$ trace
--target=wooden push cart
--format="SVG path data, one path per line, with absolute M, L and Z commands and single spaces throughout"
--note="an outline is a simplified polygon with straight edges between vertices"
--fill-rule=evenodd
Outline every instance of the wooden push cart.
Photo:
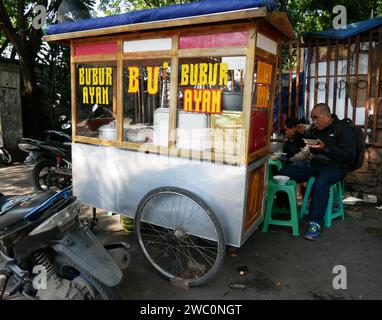
M 191 286 L 202 284 L 214 275 L 223 261 L 226 245 L 241 246 L 262 221 L 264 200 L 267 156 L 270 152 L 276 73 L 281 37 L 293 38 L 294 34 L 286 14 L 275 9 L 273 0 L 208 1 L 129 13 L 122 15 L 50 26 L 46 41 L 71 44 L 71 68 L 73 135 L 73 182 L 75 195 L 84 203 L 134 218 L 137 237 L 144 255 L 157 270 L 168 279 L 183 279 Z

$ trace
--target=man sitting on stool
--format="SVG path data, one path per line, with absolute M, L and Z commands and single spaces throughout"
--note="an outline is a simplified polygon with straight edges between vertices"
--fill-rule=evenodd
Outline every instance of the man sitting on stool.
M 312 197 L 309 210 L 311 220 L 309 229 L 305 237 L 306 239 L 313 240 L 317 239 L 324 222 L 324 217 L 329 199 L 329 190 L 330 186 L 344 179 L 356 157 L 356 137 L 354 132 L 351 127 L 341 122 L 336 115 L 331 115 L 330 109 L 328 105 L 323 103 L 319 103 L 314 108 L 311 115 L 313 122 L 313 127 L 306 138 L 317 139 L 318 143 L 315 145 L 308 145 L 311 153 L 309 159 L 295 162 L 287 166 L 280 171 L 281 175 L 289 176 L 293 180 L 297 182 L 306 182 L 311 176 L 315 177 L 315 182 L 312 188 Z

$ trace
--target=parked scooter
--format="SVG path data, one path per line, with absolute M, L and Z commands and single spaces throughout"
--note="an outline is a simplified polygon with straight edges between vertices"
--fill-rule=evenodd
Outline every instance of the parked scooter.
M 1 300 L 7 287 L 12 286 L 6 293 L 10 296 L 20 293 L 29 299 L 95 299 L 98 293 L 103 299 L 119 299 L 119 294 L 117 288 L 123 277 L 121 269 L 127 267 L 129 260 L 128 245 L 124 243 L 110 245 L 106 249 L 119 250 L 119 257 L 116 262 L 86 225 L 81 224 L 79 217 L 79 205 L 77 199 L 71 195 L 71 187 L 57 193 L 50 191 L 20 196 L 5 196 L 0 193 L 0 274 L 7 276 L 0 292 Z
M 19 148 L 23 151 L 29 154 L 23 164 L 30 165 L 35 164 L 32 174 L 32 184 L 35 191 L 45 191 L 55 187 L 61 190 L 72 183 L 71 143 L 70 133 L 71 131 L 71 122 L 65 117 L 60 117 L 62 131 L 50 130 L 45 132 L 47 135 L 44 141 L 36 140 L 27 138 L 23 138 L 19 144 Z M 113 113 L 107 108 L 95 104 L 91 112 L 84 122 L 85 126 L 94 132 L 101 126 L 109 123 L 114 120 Z
M 45 139 L 44 141 L 27 138 L 23 138 L 18 145 L 21 150 L 29 154 L 25 160 L 23 165 L 35 165 L 32 174 L 31 180 L 34 190 L 39 191 L 46 191 L 53 187 L 55 187 L 61 190 L 71 185 L 72 178 L 71 149 L 71 138 L 70 134 L 71 130 L 71 123 L 66 116 L 60 116 L 60 123 L 61 131 L 55 130 L 51 130 L 45 131 Z
M 18 145 L 21 150 L 30 154 L 29 155 L 24 162 L 25 165 L 31 165 L 36 164 L 32 172 L 32 178 L 31 180 L 34 190 L 39 191 L 45 191 L 55 187 L 61 190 L 71 185 L 72 181 L 71 145 L 71 142 L 41 141 L 27 138 L 23 138 Z

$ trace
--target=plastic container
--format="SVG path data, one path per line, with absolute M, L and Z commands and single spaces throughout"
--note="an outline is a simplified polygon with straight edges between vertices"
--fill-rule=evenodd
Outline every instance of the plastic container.
M 105 126 L 101 126 L 98 130 L 99 136 L 100 139 L 105 140 L 113 140 L 113 141 L 117 140 L 117 131 L 115 126 L 111 125 L 103 125 Z
M 178 122 L 176 135 L 177 147 L 181 149 L 202 151 L 209 150 L 211 146 L 209 124 L 209 119 L 208 115 L 201 113 L 184 112 L 180 110 L 178 113 Z M 168 108 L 158 108 L 154 114 L 154 126 L 153 145 L 168 146 L 169 111 Z
M 273 179 L 277 184 L 284 185 L 290 180 L 290 178 L 286 176 L 281 175 L 277 175 L 273 177 Z
M 222 106 L 223 110 L 238 111 L 242 111 L 243 103 L 243 94 L 240 93 L 224 92 L 222 94 Z

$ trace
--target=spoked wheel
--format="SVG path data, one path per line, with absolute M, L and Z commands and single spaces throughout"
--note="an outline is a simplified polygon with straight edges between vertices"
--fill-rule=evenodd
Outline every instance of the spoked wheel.
M 41 162 L 37 163 L 35 167 L 32 172 L 32 183 L 34 190 L 39 191 L 45 191 L 54 188 L 61 190 L 71 185 L 71 178 L 63 177 L 58 176 L 55 171 L 55 162 L 52 160 L 42 160 Z
M 8 165 L 12 163 L 12 157 L 9 151 L 4 148 L 1 148 L 0 153 L 1 162 L 3 162 L 3 163 Z
M 135 222 L 136 235 L 141 249 L 147 259 L 162 276 L 170 280 L 182 280 L 190 286 L 199 286 L 212 279 L 222 264 L 225 254 L 225 242 L 223 232 L 217 219 L 206 203 L 193 194 L 183 189 L 172 187 L 164 187 L 153 190 L 144 197 L 138 207 Z

